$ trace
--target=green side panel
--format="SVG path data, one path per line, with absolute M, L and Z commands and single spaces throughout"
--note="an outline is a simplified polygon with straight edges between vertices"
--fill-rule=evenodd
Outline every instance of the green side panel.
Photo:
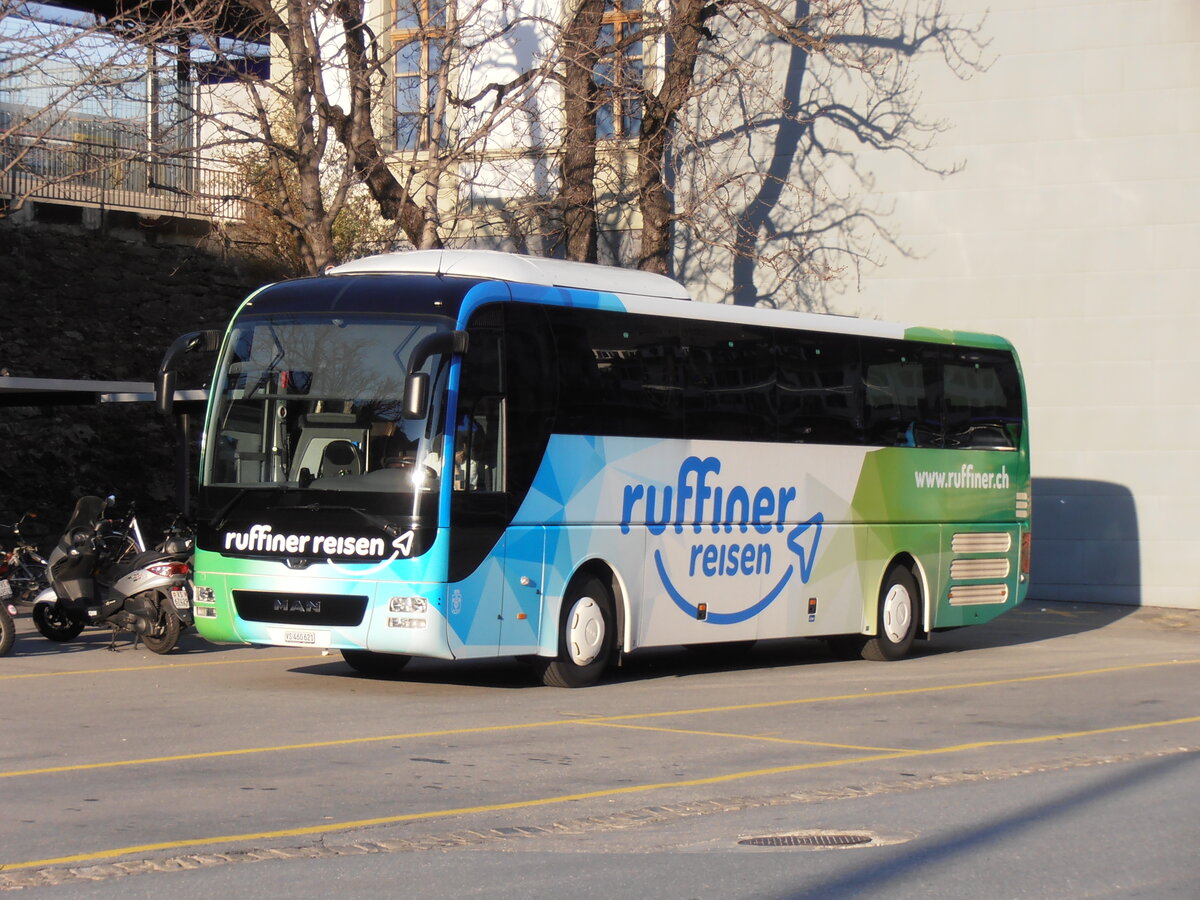
M 198 633 L 207 640 L 219 643 L 246 643 L 234 628 L 234 617 L 231 596 L 227 589 L 225 576 L 211 571 L 219 568 L 222 559 L 219 554 L 197 549 L 195 556 L 196 588 L 207 587 L 213 591 L 214 603 L 195 602 L 198 610 L 203 607 L 214 608 L 217 616 L 195 615 L 195 626 Z
M 905 330 L 905 339 L 945 345 L 959 345 L 992 349 L 1013 350 L 1011 343 L 1002 337 L 991 334 L 924 327 L 912 327 Z
M 864 620 L 870 633 L 875 631 L 875 610 L 879 588 L 889 562 L 903 552 L 916 559 L 932 603 L 928 627 L 950 627 L 987 621 L 1019 603 L 1026 587 L 1018 581 L 1020 536 L 1029 521 L 1016 519 L 1017 493 L 1029 493 L 1028 457 L 1023 453 L 901 448 L 884 448 L 867 454 L 853 500 L 855 545 L 864 604 Z M 998 557 L 1009 560 L 1008 574 L 1003 580 L 1010 590 L 1006 603 L 979 605 L 950 605 L 950 563 L 957 558 Z M 1010 547 L 1006 552 L 955 554 L 951 548 L 954 535 L 968 532 L 1011 535 Z

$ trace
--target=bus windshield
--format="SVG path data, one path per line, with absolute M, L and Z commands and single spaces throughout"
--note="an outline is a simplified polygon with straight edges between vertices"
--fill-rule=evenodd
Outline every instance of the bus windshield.
M 414 492 L 436 490 L 440 472 L 448 358 L 434 356 L 424 364 L 434 388 L 425 420 L 404 419 L 401 413 L 406 372 L 413 349 L 428 335 L 451 327 L 451 322 L 432 317 L 323 313 L 242 316 L 232 328 L 213 391 L 214 401 L 203 484 L 224 487 L 284 487 L 316 491 Z

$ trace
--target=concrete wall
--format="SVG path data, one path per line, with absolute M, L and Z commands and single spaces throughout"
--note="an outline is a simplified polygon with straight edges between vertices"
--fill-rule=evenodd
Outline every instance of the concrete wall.
M 932 57 L 915 64 L 926 112 L 950 126 L 932 157 L 937 164 L 966 163 L 965 170 L 946 179 L 923 173 L 904 161 L 881 158 L 873 164 L 885 202 L 895 202 L 891 223 L 916 255 L 888 251 L 885 265 L 866 275 L 861 291 L 843 296 L 836 311 L 999 332 L 1016 341 L 1027 377 L 1034 456 L 1034 597 L 1200 608 L 1200 287 L 1200 2 L 1196 0 L 944 0 L 947 12 L 980 17 L 993 61 L 987 71 L 960 82 Z

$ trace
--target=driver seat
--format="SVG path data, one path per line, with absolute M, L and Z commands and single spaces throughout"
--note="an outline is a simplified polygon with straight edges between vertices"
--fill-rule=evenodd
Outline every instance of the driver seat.
M 356 447 L 348 440 L 335 440 L 328 443 L 323 451 L 318 476 L 322 478 L 355 475 L 362 474 L 362 462 Z

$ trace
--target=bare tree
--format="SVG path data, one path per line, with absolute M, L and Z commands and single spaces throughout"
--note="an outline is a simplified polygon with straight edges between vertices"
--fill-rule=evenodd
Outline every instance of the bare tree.
M 488 145 L 496 134 L 521 119 L 546 70 L 536 59 L 481 82 L 481 76 L 513 56 L 504 50 L 531 21 L 483 0 L 453 4 L 440 0 L 400 0 L 396 16 L 413 27 L 402 29 L 392 21 L 369 20 L 363 0 L 284 0 L 234 0 L 270 35 L 277 72 L 267 81 L 244 76 L 211 27 L 231 3 L 214 0 L 209 7 L 193 6 L 181 26 L 194 33 L 211 35 L 208 50 L 243 97 L 243 102 L 211 111 L 207 116 L 215 136 L 207 149 L 246 147 L 260 155 L 276 187 L 257 199 L 276 198 L 270 214 L 293 230 L 309 271 L 317 271 L 337 258 L 331 232 L 358 188 L 369 193 L 382 217 L 395 223 L 401 237 L 416 248 L 438 247 L 461 231 L 471 212 L 472 169 L 494 149 Z M 412 84 L 411 106 L 401 115 L 395 105 L 407 82 Z M 411 75 L 394 72 L 398 60 L 417 66 Z
M 178 37 L 144 16 L 149 4 L 131 0 L 106 17 L 65 8 L 0 0 L 0 189 L 7 201 L 0 216 L 20 209 L 29 198 L 46 196 L 86 203 L 104 189 L 143 191 L 152 180 L 162 177 L 154 165 L 173 154 L 190 150 L 187 126 L 170 113 L 170 103 L 160 108 L 162 114 L 148 119 L 146 112 L 151 95 L 170 92 L 174 73 L 162 69 L 153 48 Z
M 825 289 L 843 274 L 874 263 L 880 246 L 901 246 L 887 228 L 886 212 L 862 200 L 871 189 L 870 170 L 860 161 L 863 150 L 899 153 L 932 172 L 927 153 L 941 125 L 922 118 L 909 61 L 920 52 L 938 52 L 955 73 L 965 78 L 981 68 L 984 50 L 979 23 L 965 23 L 946 15 L 940 0 L 918 0 L 899 6 L 886 0 L 676 0 L 647 8 L 641 26 L 604 51 L 617 61 L 646 43 L 658 48 L 641 81 L 623 88 L 635 92 L 641 120 L 622 145 L 633 158 L 635 193 L 621 190 L 620 176 L 605 186 L 597 156 L 579 143 L 595 139 L 595 114 L 603 101 L 588 93 L 600 80 L 593 18 L 599 0 L 578 0 L 569 28 L 578 32 L 562 43 L 564 80 L 572 79 L 565 103 L 575 102 L 562 146 L 562 204 L 585 226 L 603 218 L 605 204 L 633 203 L 638 217 L 638 241 L 630 260 L 641 268 L 709 284 L 718 268 L 729 269 L 727 291 L 738 303 L 819 306 Z M 593 259 L 586 243 L 575 243 L 570 229 L 566 255 L 578 259 Z M 590 199 L 598 211 L 589 219 L 575 209 Z M 610 146 L 605 151 L 610 160 L 621 152 Z M 591 69 L 594 74 L 584 81 L 577 73 Z
M 826 291 L 844 274 L 877 263 L 881 246 L 904 247 L 887 226 L 886 211 L 863 199 L 874 187 L 864 152 L 898 153 L 923 169 L 949 174 L 957 168 L 939 169 L 928 162 L 928 151 L 943 126 L 920 115 L 918 86 L 909 64 L 918 52 L 936 52 L 958 77 L 968 77 L 982 68 L 985 49 L 980 22 L 964 22 L 946 15 L 941 0 L 917 0 L 905 6 L 879 0 L 720 0 L 708 5 L 672 4 L 675 19 L 663 23 L 667 37 L 686 47 L 699 33 L 698 58 L 667 59 L 661 89 L 663 116 L 674 129 L 669 145 L 639 145 L 640 183 L 653 193 L 663 184 L 658 215 L 643 219 L 641 266 L 666 272 L 673 246 L 684 248 L 680 263 L 712 268 L 714 257 L 730 260 L 730 290 L 736 302 L 822 308 Z M 692 68 L 690 91 L 673 88 L 672 71 Z
M 888 0 L 676 0 L 650 5 L 599 0 L 575 0 L 549 19 L 536 17 L 527 0 L 396 0 L 385 19 L 369 17 L 367 0 L 207 0 L 193 4 L 130 1 L 121 16 L 90 26 L 128 39 L 158 71 L 149 83 L 171 84 L 172 73 L 188 73 L 192 91 L 176 99 L 193 137 L 173 149 L 161 134 L 148 136 L 156 159 L 225 156 L 253 175 L 237 198 L 269 219 L 299 269 L 314 272 L 373 241 L 437 248 L 449 241 L 490 241 L 534 252 L 558 249 L 572 259 L 597 260 L 600 238 L 622 228 L 637 239 L 629 258 L 640 267 L 708 284 L 727 272 L 723 293 L 739 302 L 818 306 L 824 290 L 843 274 L 877 262 L 880 246 L 901 246 L 887 228 L 886 211 L 866 203 L 872 173 L 861 161 L 862 150 L 900 153 L 928 169 L 927 151 L 940 126 L 921 117 L 909 61 L 918 53 L 936 51 L 963 77 L 981 67 L 980 26 L 949 18 L 938 0 L 913 0 L 899 7 Z M 247 42 L 269 42 L 272 76 L 261 78 Z M 78 74 L 78 84 L 102 85 L 114 75 L 97 66 Z M 376 211 L 390 226 L 353 228 L 345 223 L 370 219 Z M 612 26 L 614 11 L 638 23 L 624 30 Z
M 561 174 L 560 204 L 562 209 L 564 244 L 567 258 L 587 262 L 597 262 L 597 221 L 596 198 L 597 140 L 596 116 L 600 98 L 595 71 L 603 50 L 599 39 L 605 4 L 604 0 L 579 0 L 575 10 L 568 17 L 562 40 L 563 119 L 571 126 L 563 129 L 560 170 Z
M 127 178 L 134 160 L 142 166 L 142 203 L 165 191 L 183 201 L 214 190 L 196 175 L 200 159 L 222 162 L 242 183 L 221 189 L 219 198 L 239 205 L 296 270 L 315 272 L 344 256 L 354 231 L 385 242 L 436 248 L 480 219 L 471 185 L 490 166 L 493 173 L 537 143 L 520 136 L 543 118 L 535 95 L 547 69 L 529 44 L 538 21 L 513 9 L 507 0 L 398 0 L 384 18 L 368 18 L 366 0 L 204 0 L 190 4 L 135 0 L 113 4 L 119 12 L 105 19 L 65 12 L 47 24 L 29 16 L 12 0 L 0 0 L 4 100 L 14 84 L 29 84 L 18 121 L 9 104 L 0 109 L 5 168 L 43 175 L 50 168 L 40 161 L 62 129 L 77 137 L 85 106 L 124 90 L 129 94 L 134 147 L 93 163 Z M 524 206 L 545 211 L 545 193 L 507 175 L 521 194 L 540 198 Z M 76 154 L 68 176 L 78 185 L 89 157 Z M 389 227 L 367 227 L 364 198 L 372 203 L 371 215 L 394 224 Z M 410 60 L 415 47 L 420 66 L 407 76 L 395 67 Z M 409 109 L 398 108 L 405 82 L 413 85 Z M 165 178 L 158 174 L 172 164 L 187 177 Z M 166 110 L 172 115 L 173 132 L 158 120 Z M 69 78 L 52 69 L 66 65 Z

